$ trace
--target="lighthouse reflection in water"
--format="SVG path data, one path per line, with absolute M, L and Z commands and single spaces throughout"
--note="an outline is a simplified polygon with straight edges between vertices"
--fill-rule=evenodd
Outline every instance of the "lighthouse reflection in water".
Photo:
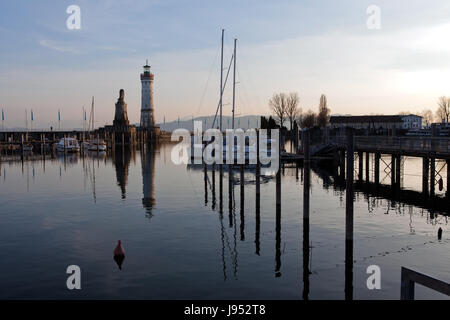
M 170 158 L 173 144 L 115 147 L 106 153 L 77 154 L 44 159 L 32 156 L 0 162 L 0 243 L 2 247 L 1 298 L 162 299 L 399 299 L 401 265 L 424 271 L 439 279 L 448 280 L 449 245 L 448 208 L 414 198 L 412 202 L 355 185 L 354 210 L 354 243 L 350 259 L 346 256 L 345 225 L 345 185 L 326 168 L 310 167 L 310 193 L 304 193 L 305 168 L 299 164 L 287 164 L 280 170 L 280 177 L 268 175 L 257 178 L 254 168 L 231 169 L 227 166 L 175 165 Z M 410 193 L 420 192 L 420 178 L 413 174 L 421 169 L 421 160 L 407 159 L 404 184 Z M 66 289 L 66 270 L 68 265 L 78 265 L 81 269 L 81 290 L 74 292 Z M 367 269 L 370 265 L 379 265 L 381 272 L 381 290 L 367 290 Z M 416 293 L 419 298 L 445 298 L 434 292 L 417 286 Z M 304 217 L 304 200 L 309 198 L 309 220 Z M 119 240 L 126 253 L 114 252 Z

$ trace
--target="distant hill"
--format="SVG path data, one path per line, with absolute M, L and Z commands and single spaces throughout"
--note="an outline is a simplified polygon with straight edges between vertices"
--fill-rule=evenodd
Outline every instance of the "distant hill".
M 212 127 L 214 116 L 206 116 L 202 117 L 197 117 L 193 119 L 186 120 L 174 121 L 163 123 L 157 123 L 163 131 L 171 132 L 178 128 L 183 128 L 192 131 L 193 129 L 193 121 L 201 121 L 203 131 Z M 235 129 L 240 128 L 246 130 L 250 128 L 260 128 L 260 116 L 254 115 L 250 115 L 246 116 L 235 117 Z M 222 119 L 223 130 L 232 128 L 232 120 L 231 116 L 223 116 Z M 219 124 L 218 123 L 219 118 L 217 116 L 216 122 L 214 127 L 218 128 Z

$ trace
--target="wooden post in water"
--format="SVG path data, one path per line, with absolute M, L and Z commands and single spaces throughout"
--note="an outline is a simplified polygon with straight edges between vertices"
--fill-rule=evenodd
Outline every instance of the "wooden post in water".
M 305 131 L 303 135 L 304 143 L 304 147 L 303 178 L 303 293 L 302 295 L 304 300 L 309 300 L 309 252 L 310 248 L 309 243 L 309 228 L 310 194 L 310 145 L 309 147 L 310 141 L 309 131 Z
M 346 210 L 345 229 L 346 233 L 345 246 L 345 300 L 353 300 L 353 223 L 354 215 L 353 190 L 354 156 L 354 138 L 352 130 L 347 130 L 347 161 L 346 194 Z
M 21 134 L 21 156 L 23 162 L 24 156 L 24 136 L 25 135 Z
M 366 183 L 369 183 L 370 181 L 370 152 L 366 152 L 365 157 L 365 179 Z
M 215 210 L 216 202 L 215 185 L 215 161 L 212 165 L 212 173 L 211 171 L 212 177 L 212 210 Z
M 255 185 L 256 189 L 256 204 L 258 205 L 260 201 L 260 160 L 259 156 L 260 150 L 260 140 L 259 129 L 256 129 L 257 141 L 257 153 L 256 158 L 257 160 L 255 173 L 256 177 Z
M 304 169 L 303 178 L 304 187 L 303 190 L 303 219 L 309 223 L 309 209 L 310 199 L 309 201 L 310 193 L 310 131 L 306 130 L 303 135 L 304 143 L 303 141 L 304 151 L 304 160 L 303 171 Z
M 425 196 L 429 195 L 428 194 L 429 174 L 429 159 L 426 157 L 423 158 L 422 178 L 422 191 Z
M 395 187 L 396 179 L 396 158 L 394 154 L 392 154 L 391 157 L 391 173 L 390 171 L 391 177 L 391 187 L 393 188 Z
M 398 190 L 401 186 L 400 187 L 401 181 L 401 155 L 399 154 L 395 156 L 396 160 L 396 164 L 395 167 L 396 171 L 395 176 L 396 176 L 395 179 L 396 187 Z
M 380 162 L 381 154 L 377 152 L 376 154 L 375 152 L 374 163 L 374 181 L 377 186 L 379 183 L 380 166 Z
M 244 199 L 245 195 L 244 186 L 245 179 L 244 170 L 244 164 L 241 164 L 240 167 L 240 227 L 241 241 L 245 241 L 244 225 L 245 226 L 244 205 Z
M 207 173 L 207 165 L 208 164 L 204 163 L 204 190 L 205 196 L 204 194 L 205 198 L 205 206 L 207 206 L 208 200 L 207 182 L 208 178 Z
M 435 165 L 435 158 L 433 157 L 431 158 L 430 159 L 430 196 L 434 196 L 435 194 L 435 172 L 436 174 Z
M 447 173 L 447 177 L 446 192 L 446 196 L 449 197 L 450 197 L 450 161 L 448 158 L 446 161 Z
M 260 138 L 259 133 L 259 129 L 256 129 L 257 141 L 257 145 L 256 147 L 257 151 L 256 158 L 257 160 L 255 172 L 256 177 L 255 186 L 256 191 L 255 198 L 255 253 L 260 256 L 260 161 L 259 154 L 260 148 L 259 144 Z
M 232 165 L 228 165 L 228 193 L 229 213 L 229 226 L 232 227 L 233 225 L 233 212 L 232 208 L 233 204 L 233 193 L 232 195 L 233 189 L 233 178 Z
M 361 183 L 363 179 L 363 152 L 359 151 L 358 154 L 358 179 Z

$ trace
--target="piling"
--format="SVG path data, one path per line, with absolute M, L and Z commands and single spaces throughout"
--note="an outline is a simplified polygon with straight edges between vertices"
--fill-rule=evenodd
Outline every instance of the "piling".
M 233 178 L 232 165 L 228 165 L 228 191 L 229 197 L 228 195 L 229 211 L 229 226 L 232 227 L 233 225 L 233 212 L 232 208 L 233 202 L 233 193 L 232 195 L 233 187 Z
M 259 131 L 257 128 L 256 132 L 257 138 L 257 160 L 255 173 L 256 177 L 256 184 L 255 182 L 256 188 L 256 202 L 258 205 L 260 198 L 260 160 L 259 156 L 260 150 L 260 140 Z
M 395 155 L 391 155 L 391 173 L 390 171 L 391 177 L 391 186 L 394 187 L 396 182 L 395 178 L 396 176 L 396 159 Z
M 208 200 L 207 182 L 208 178 L 207 173 L 207 165 L 208 164 L 204 163 L 204 186 L 205 202 L 205 206 L 207 206 Z
M 212 199 L 212 210 L 215 210 L 216 201 L 215 186 L 215 163 L 213 163 L 212 166 Z
M 379 153 L 375 153 L 374 162 L 374 181 L 377 186 L 379 184 L 379 180 L 380 162 L 381 154 Z
M 399 154 L 395 156 L 396 161 L 395 168 L 395 181 L 397 189 L 399 189 L 401 186 L 401 154 L 400 156 Z
M 354 139 L 352 130 L 348 130 L 347 135 L 347 161 L 346 194 L 346 214 L 345 229 L 346 233 L 345 250 L 345 300 L 353 300 L 353 217 L 354 212 L 353 195 L 353 183 L 354 161 Z
M 359 151 L 361 152 L 358 152 L 358 179 L 361 183 L 363 179 L 363 152 Z
M 447 176 L 446 192 L 446 196 L 450 198 L 450 160 L 448 159 L 446 160 Z
M 275 277 L 281 277 L 281 162 L 280 151 L 282 143 L 281 144 L 282 137 L 280 136 L 278 147 L 279 165 L 276 175 L 276 224 L 275 231 L 276 235 L 275 262 Z
M 308 300 L 309 294 L 309 252 L 310 248 L 309 243 L 309 219 L 310 197 L 310 154 L 309 149 L 310 140 L 309 131 L 305 131 L 304 138 L 304 146 L 308 146 L 304 148 L 303 183 L 303 296 L 302 294 L 304 300 Z
M 422 191 L 424 195 L 428 195 L 428 191 L 429 171 L 429 158 L 425 157 L 423 159 L 422 178 Z
M 244 188 L 245 177 L 244 172 L 244 164 L 241 164 L 240 167 L 240 229 L 241 241 L 244 241 L 245 239 L 244 226 L 245 228 L 244 203 L 244 199 L 245 195 Z
M 434 196 L 435 194 L 435 176 L 436 172 L 435 167 L 435 158 L 433 157 L 431 158 L 430 159 L 430 196 Z
M 370 181 L 370 153 L 368 152 L 366 152 L 365 157 L 365 179 L 368 184 Z

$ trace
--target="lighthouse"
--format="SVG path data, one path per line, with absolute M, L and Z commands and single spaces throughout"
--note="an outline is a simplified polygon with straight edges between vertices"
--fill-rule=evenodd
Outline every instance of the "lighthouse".
M 141 108 L 140 127 L 143 129 L 154 129 L 155 125 L 154 116 L 153 91 L 153 87 L 154 75 L 150 71 L 150 67 L 147 59 L 145 67 L 143 65 L 143 72 L 140 76 L 141 80 Z

